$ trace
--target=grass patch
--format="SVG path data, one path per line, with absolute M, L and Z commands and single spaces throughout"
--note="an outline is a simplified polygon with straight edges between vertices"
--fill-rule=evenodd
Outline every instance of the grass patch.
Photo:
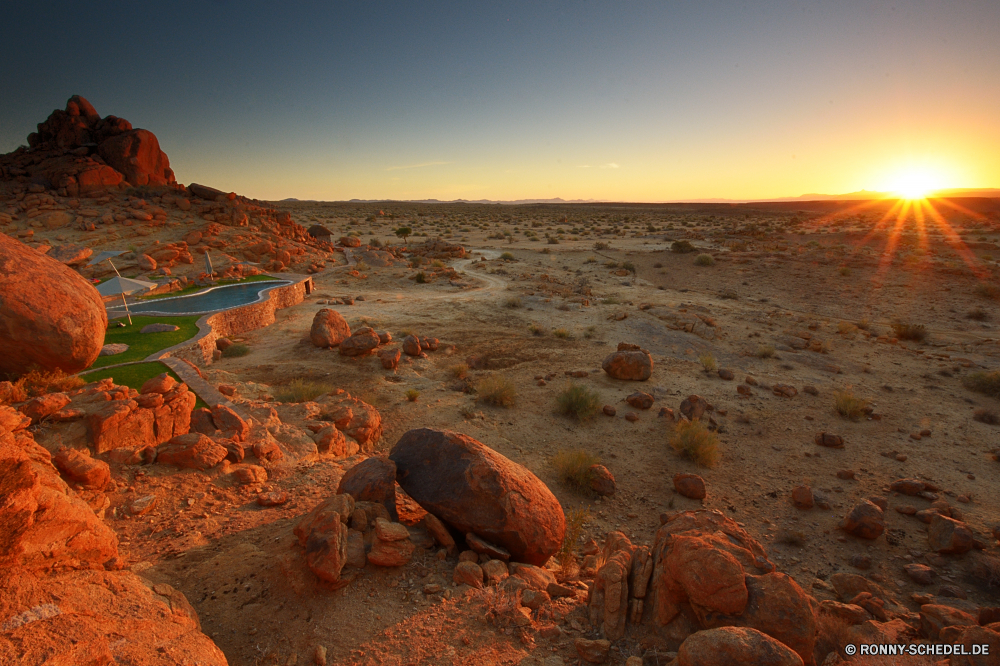
M 718 462 L 720 455 L 718 448 L 718 437 L 712 432 L 700 421 L 682 421 L 677 424 L 669 443 L 675 451 L 682 456 L 690 459 L 700 466 L 705 467 L 712 467 Z
M 493 374 L 483 378 L 476 384 L 477 401 L 497 406 L 508 407 L 515 405 L 517 395 L 516 388 L 512 380 L 501 374 Z
M 185 341 L 195 336 L 199 332 L 195 322 L 203 315 L 167 316 L 134 315 L 130 326 L 127 319 L 120 320 L 126 327 L 111 326 L 105 333 L 104 344 L 121 343 L 130 345 L 127 352 L 111 356 L 101 356 L 93 363 L 90 369 L 96 369 L 111 365 L 142 360 L 154 353 Z M 178 331 L 143 334 L 139 332 L 144 326 L 153 323 L 164 323 L 179 326 Z
M 566 451 L 560 451 L 553 457 L 552 461 L 559 477 L 566 484 L 583 491 L 589 491 L 592 475 L 590 467 L 601 462 L 597 456 L 581 449 L 575 449 Z
M 564 567 L 574 560 L 573 548 L 582 534 L 583 528 L 590 517 L 590 511 L 583 507 L 579 507 L 565 514 L 566 528 L 562 545 L 557 555 L 557 559 L 560 563 Z
M 139 300 L 152 300 L 190 295 L 213 287 L 244 283 L 266 281 L 276 281 L 281 279 L 268 275 L 255 275 L 240 279 L 233 279 L 219 280 L 215 284 L 206 286 L 193 284 L 176 291 L 148 296 L 140 297 Z
M 596 414 L 600 407 L 600 396 L 597 392 L 582 385 L 574 384 L 569 384 L 565 390 L 557 396 L 558 411 L 562 414 L 574 417 L 580 420 L 585 420 Z
M 553 331 L 553 335 L 558 338 L 564 340 L 573 339 L 570 333 L 567 329 L 563 328 L 558 328 Z
M 419 398 L 420 392 L 416 389 L 411 388 L 405 392 L 405 396 L 409 402 L 414 402 Z
M 922 342 L 926 339 L 927 333 L 925 325 L 896 322 L 891 325 L 897 339 L 911 341 Z
M 468 375 L 469 369 L 469 365 L 463 363 L 453 365 L 448 368 L 448 372 L 456 379 L 464 379 Z
M 700 266 L 710 266 L 714 264 L 714 258 L 709 254 L 699 254 L 695 259 L 695 265 Z
M 996 398 L 1000 398 L 1000 370 L 996 371 L 988 372 L 981 371 L 970 374 L 963 381 L 963 385 L 968 389 L 972 391 Z
M 513 309 L 522 308 L 522 302 L 520 298 L 515 296 L 516 297 L 510 297 L 505 300 L 504 305 L 505 307 Z
M 764 359 L 773 358 L 776 353 L 775 346 L 767 344 L 762 344 L 758 346 L 756 354 L 757 358 Z
M 314 400 L 320 396 L 335 390 L 337 387 L 330 383 L 299 378 L 294 380 L 288 384 L 277 388 L 273 392 L 273 396 L 276 402 L 291 403 L 300 403 Z
M 248 355 L 250 352 L 250 347 L 245 344 L 239 343 L 235 343 L 226 348 L 222 353 L 222 357 L 229 358 L 242 357 Z
M 706 373 L 710 373 L 717 370 L 717 361 L 711 353 L 704 353 L 699 356 L 699 361 L 702 365 Z
M 134 364 L 90 372 L 81 376 L 82 380 L 88 384 L 111 377 L 116 385 L 121 385 L 140 390 L 143 384 L 150 379 L 159 375 L 166 373 L 180 382 L 180 377 L 160 361 Z M 202 402 L 201 406 L 205 406 Z
M 857 397 L 849 390 L 835 392 L 835 410 L 843 417 L 855 421 L 860 419 L 865 413 L 869 405 L 869 401 Z

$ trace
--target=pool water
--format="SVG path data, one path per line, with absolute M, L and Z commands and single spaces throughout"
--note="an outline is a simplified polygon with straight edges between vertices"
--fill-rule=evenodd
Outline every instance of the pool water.
M 277 281 L 262 281 L 217 287 L 193 295 L 158 299 L 141 303 L 129 304 L 128 311 L 133 314 L 200 314 L 225 310 L 253 303 L 262 299 L 265 290 L 293 283 L 287 281 L 275 280 Z M 121 314 L 126 313 L 123 304 L 107 308 Z

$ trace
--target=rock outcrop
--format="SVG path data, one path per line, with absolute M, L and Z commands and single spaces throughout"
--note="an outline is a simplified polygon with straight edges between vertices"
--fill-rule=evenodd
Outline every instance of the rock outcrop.
M 68 373 L 78 372 L 90 366 L 98 356 L 104 343 L 104 337 L 107 326 L 107 315 L 101 298 L 94 287 L 72 269 L 4 234 L 0 234 L 0 350 L 0 372 L 22 374 L 35 365 L 48 370 L 58 369 Z
M 422 507 L 462 533 L 470 532 L 509 551 L 513 560 L 538 565 L 545 563 L 561 546 L 565 530 L 565 519 L 561 505 L 545 484 L 531 472 L 472 438 L 456 432 L 423 428 L 411 430 L 404 434 L 388 456 L 396 464 L 398 484 Z

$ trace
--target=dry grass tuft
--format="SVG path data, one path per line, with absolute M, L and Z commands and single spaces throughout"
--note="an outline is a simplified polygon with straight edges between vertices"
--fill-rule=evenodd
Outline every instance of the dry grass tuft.
M 505 300 L 504 305 L 505 307 L 513 309 L 522 308 L 522 302 L 520 298 L 515 296 L 516 297 L 510 297 Z
M 285 403 L 298 403 L 311 401 L 323 395 L 333 391 L 338 387 L 330 383 L 299 378 L 294 380 L 288 384 L 277 388 L 273 392 L 274 401 Z
M 420 392 L 416 389 L 411 388 L 405 392 L 405 396 L 409 402 L 414 402 L 419 398 Z
M 715 357 L 710 353 L 704 353 L 699 356 L 698 359 L 706 373 L 711 373 L 716 371 L 718 366 Z
M 574 560 L 573 549 L 582 534 L 583 528 L 590 517 L 590 511 L 583 507 L 579 507 L 565 514 L 566 528 L 562 545 L 556 556 L 561 565 L 565 567 Z
M 585 386 L 571 383 L 557 398 L 558 411 L 562 414 L 584 420 L 593 416 L 600 408 L 601 399 L 597 392 Z
M 901 340 L 913 341 L 918 342 L 922 342 L 926 339 L 927 335 L 926 327 L 924 325 L 898 322 L 892 324 L 892 328 L 897 338 Z
M 756 354 L 757 358 L 764 359 L 773 358 L 776 354 L 776 348 L 772 345 L 766 344 L 762 344 L 758 346 Z
M 670 441 L 671 445 L 677 453 L 692 460 L 697 464 L 704 467 L 713 467 L 718 461 L 720 457 L 718 449 L 718 437 L 712 432 L 700 421 L 681 421 L 676 426 Z
M 13 403 L 53 392 L 66 392 L 83 386 L 86 382 L 80 377 L 69 375 L 58 369 L 50 371 L 46 371 L 39 369 L 33 369 L 12 382 L 12 386 L 8 400 Z
M 245 344 L 237 343 L 229 346 L 222 352 L 222 356 L 228 358 L 247 356 L 250 352 L 250 347 Z
M 857 397 L 849 390 L 835 392 L 835 409 L 842 417 L 857 421 L 864 415 L 869 404 L 867 400 Z
M 973 415 L 973 419 L 979 422 L 989 425 L 1000 425 L 1000 415 L 998 415 L 996 411 L 986 408 L 976 409 Z
M 582 449 L 560 451 L 553 457 L 552 462 L 560 479 L 565 483 L 580 490 L 589 491 L 592 476 L 589 467 L 600 463 L 600 458 Z
M 988 372 L 983 371 L 972 373 L 963 380 L 963 385 L 968 389 L 995 398 L 1000 398 L 1000 370 L 996 371 Z
M 515 405 L 517 395 L 516 388 L 512 380 L 501 374 L 492 374 L 481 379 L 476 385 L 477 401 L 497 406 L 508 407 Z
M 700 266 L 710 266 L 714 264 L 714 258 L 709 254 L 699 254 L 695 259 L 695 265 Z
M 464 379 L 468 374 L 469 370 L 469 366 L 464 363 L 461 363 L 450 366 L 447 371 L 456 379 Z

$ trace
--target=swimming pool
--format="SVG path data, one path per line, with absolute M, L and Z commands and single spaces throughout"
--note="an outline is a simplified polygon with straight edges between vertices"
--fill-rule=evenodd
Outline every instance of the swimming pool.
M 159 299 L 138 303 L 130 303 L 127 310 L 132 314 L 202 314 L 226 310 L 260 301 L 264 298 L 264 293 L 270 289 L 291 284 L 291 281 L 275 280 L 273 281 L 261 281 L 216 287 L 192 295 Z M 123 304 L 108 308 L 109 312 L 124 315 L 126 310 Z

